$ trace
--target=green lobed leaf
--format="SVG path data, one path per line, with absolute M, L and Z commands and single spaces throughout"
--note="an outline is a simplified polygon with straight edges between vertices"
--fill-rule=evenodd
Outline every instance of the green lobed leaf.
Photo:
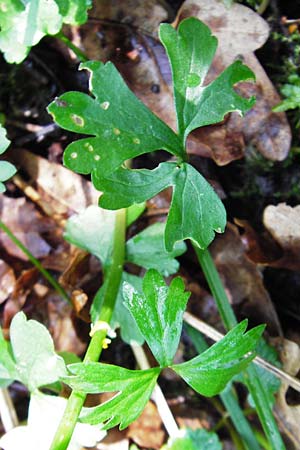
M 244 320 L 227 333 L 226 336 L 203 353 L 189 361 L 178 365 L 173 365 L 172 369 L 177 373 L 195 390 L 199 393 L 206 396 L 213 396 L 221 392 L 232 378 L 235 375 L 246 368 L 256 355 L 255 349 L 264 329 L 264 325 L 257 326 L 244 334 L 247 326 L 247 320 Z
M 59 377 L 66 375 L 65 365 L 63 359 L 56 354 L 54 350 L 54 346 L 52 338 L 46 327 L 34 320 L 27 320 L 24 312 L 19 312 L 14 317 L 11 323 L 10 331 L 11 343 L 13 354 L 16 364 L 17 379 L 27 386 L 30 391 L 32 392 L 39 387 L 57 381 Z
M 8 342 L 4 338 L 2 331 L 0 327 L 0 388 L 6 387 L 14 381 L 17 377 L 15 365 L 15 361 L 14 361 L 12 356 L 10 347 Z
M 164 447 L 160 450 L 197 450 L 201 449 L 206 450 L 222 450 L 222 446 L 216 433 L 210 432 L 204 429 L 198 429 L 194 430 L 186 428 L 188 429 L 179 430 L 181 431 L 181 436 L 176 438 L 171 438 L 166 446 L 162 446 Z
M 135 321 L 129 311 L 124 305 L 123 286 L 125 282 L 133 286 L 136 291 L 142 292 L 142 280 L 140 277 L 130 274 L 126 272 L 123 272 L 119 290 L 110 325 L 112 329 L 120 328 L 121 337 L 123 341 L 129 344 L 135 344 L 142 345 L 144 342 L 144 338 L 139 330 L 137 325 Z
M 187 239 L 191 239 L 201 248 L 206 248 L 214 238 L 214 231 L 223 232 L 226 225 L 226 211 L 221 201 L 211 186 L 195 168 L 185 162 L 179 166 L 175 163 L 161 163 L 156 169 L 152 170 L 143 169 L 139 170 L 132 170 L 121 168 L 116 171 L 107 178 L 102 178 L 96 173 L 93 178 L 94 186 L 103 192 L 99 202 L 102 208 L 117 209 L 138 203 L 152 197 L 169 186 L 173 186 L 174 191 L 165 231 L 165 244 L 167 251 L 171 252 L 176 242 Z
M 18 0 L 1 0 L 0 23 L 0 47 L 8 63 L 19 63 L 23 61 L 29 52 L 31 47 L 35 45 L 46 35 L 54 35 L 58 33 L 64 23 L 75 24 L 83 23 L 87 18 L 86 10 L 91 6 L 91 0 L 28 0 L 24 1 Z
M 140 330 L 156 359 L 162 367 L 170 365 L 178 347 L 182 328 L 183 315 L 190 293 L 184 291 L 184 285 L 183 280 L 179 277 L 172 280 L 170 286 L 166 285 L 162 276 L 155 270 L 151 269 L 146 274 L 143 280 L 143 294 L 139 293 L 129 283 L 124 283 L 123 288 L 123 295 L 125 299 L 125 304 L 134 318 Z
M 169 127 L 150 111 L 130 90 L 113 64 L 109 62 L 105 64 L 98 61 L 91 61 L 80 65 L 80 68 L 90 70 L 90 90 L 94 97 L 78 92 L 69 92 L 62 95 L 49 105 L 48 110 L 52 115 L 55 121 L 63 128 L 78 133 L 86 134 L 91 136 L 72 143 L 66 149 L 64 155 L 64 162 L 66 166 L 76 172 L 84 174 L 95 174 L 107 176 L 118 168 L 127 160 L 148 152 L 160 149 L 164 149 L 175 155 L 180 156 L 184 153 L 178 137 Z
M 237 111 L 243 114 L 254 105 L 254 98 L 247 99 L 239 96 L 234 89 L 234 85 L 241 81 L 255 79 L 253 72 L 239 61 L 235 62 L 230 66 L 216 79 L 208 85 L 204 86 L 205 77 L 212 62 L 217 46 L 217 39 L 211 35 L 210 29 L 203 23 L 196 18 L 190 17 L 180 23 L 177 31 L 169 24 L 161 24 L 159 32 L 160 39 L 165 47 L 171 64 L 176 112 L 177 116 L 178 131 L 184 142 L 189 133 L 196 128 L 220 122 L 228 112 Z
M 157 270 L 164 276 L 168 276 L 177 272 L 179 268 L 179 263 L 175 258 L 183 254 L 186 250 L 186 245 L 182 242 L 176 244 L 171 252 L 167 252 L 164 245 L 164 241 L 165 223 L 157 222 L 131 238 L 126 244 L 126 260 L 150 270 L 152 268 Z
M 92 363 L 73 364 L 67 367 L 73 375 L 68 377 L 64 377 L 63 381 L 70 385 L 74 390 L 86 393 L 118 392 L 114 397 L 101 405 L 93 408 L 85 408 L 80 416 L 80 420 L 86 423 L 95 424 L 105 422 L 103 429 L 109 429 L 119 424 L 121 430 L 125 428 L 140 415 L 149 399 L 153 390 L 158 376 L 160 372 L 160 368 L 154 368 L 146 370 L 130 370 L 116 366 L 107 364 L 90 362 Z
M 6 130 L 1 124 L 0 127 L 0 154 L 3 154 L 6 150 L 10 144 L 10 140 L 6 138 Z

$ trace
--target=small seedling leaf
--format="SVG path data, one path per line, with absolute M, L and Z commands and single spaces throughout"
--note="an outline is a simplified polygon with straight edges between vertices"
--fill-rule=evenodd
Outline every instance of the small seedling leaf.
M 80 65 L 82 69 L 87 69 L 90 73 L 90 90 L 94 97 L 78 92 L 69 92 L 64 94 L 49 105 L 48 110 L 53 116 L 54 120 L 63 128 L 78 133 L 86 134 L 91 136 L 72 143 L 68 146 L 64 154 L 64 162 L 67 167 L 78 173 L 87 174 L 91 173 L 107 177 L 127 160 L 134 158 L 142 154 L 160 149 L 164 149 L 175 155 L 181 156 L 183 151 L 178 137 L 171 129 L 148 109 L 130 90 L 113 64 L 109 62 L 105 64 L 91 61 Z
M 31 47 L 35 45 L 46 35 L 54 35 L 58 33 L 64 23 L 74 24 L 79 24 L 85 22 L 87 18 L 87 10 L 91 5 L 91 0 L 28 0 L 24 1 L 18 0 L 1 0 L 0 19 L 0 47 L 8 63 L 19 63 L 23 61 L 29 52 Z
M 153 390 L 158 376 L 160 372 L 160 368 L 154 368 L 147 370 L 130 370 L 112 365 L 100 363 L 87 363 L 68 366 L 68 368 L 73 375 L 62 379 L 74 389 L 87 393 L 118 392 L 114 397 L 103 404 L 93 408 L 85 408 L 80 416 L 80 420 L 86 423 L 95 424 L 105 422 L 103 429 L 109 429 L 119 424 L 121 430 L 125 428 L 140 415 L 149 399 Z
M 123 289 L 123 295 L 125 299 L 125 304 L 133 316 L 141 332 L 160 366 L 165 367 L 171 364 L 179 343 L 182 327 L 183 315 L 190 293 L 184 291 L 184 285 L 183 280 L 179 277 L 172 280 L 170 286 L 166 285 L 162 276 L 155 270 L 151 269 L 146 274 L 143 280 L 143 294 L 136 291 L 133 286 L 125 283 Z
M 10 329 L 11 343 L 14 358 L 16 363 L 17 379 L 27 386 L 31 392 L 41 386 L 53 383 L 66 374 L 65 365 L 63 359 L 56 354 L 54 350 L 54 346 L 52 338 L 46 327 L 34 320 L 27 320 L 24 312 L 19 312 L 13 318 Z
M 165 223 L 157 222 L 131 238 L 126 244 L 126 260 L 147 269 L 153 268 L 160 272 L 164 276 L 168 276 L 177 272 L 179 268 L 179 263 L 175 258 L 183 254 L 186 250 L 186 246 L 182 241 L 175 244 L 173 249 L 171 252 L 167 252 L 165 248 L 164 241 Z
M 206 396 L 213 396 L 222 391 L 233 376 L 246 368 L 256 355 L 255 349 L 264 329 L 264 325 L 254 328 L 244 334 L 247 326 L 247 320 L 244 320 L 231 330 L 227 334 L 224 338 L 204 352 L 191 360 L 181 364 L 172 366 L 172 369 L 178 374 L 195 390 L 199 393 Z
M 184 142 L 189 133 L 196 128 L 220 122 L 228 112 L 237 111 L 243 114 L 254 105 L 254 98 L 247 99 L 239 96 L 234 89 L 235 84 L 241 81 L 255 79 L 253 72 L 239 61 L 235 62 L 224 71 L 220 76 L 207 86 L 203 84 L 217 47 L 217 40 L 206 25 L 197 19 L 192 17 L 184 20 L 180 23 L 177 32 L 170 24 L 161 24 L 160 29 L 160 38 L 166 49 L 171 65 L 172 70 L 175 104 L 177 115 L 178 131 Z

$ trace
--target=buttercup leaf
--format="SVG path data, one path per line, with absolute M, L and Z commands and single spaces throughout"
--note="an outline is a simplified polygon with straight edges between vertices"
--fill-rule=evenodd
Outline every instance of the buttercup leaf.
M 154 150 L 164 149 L 175 155 L 180 156 L 183 152 L 178 136 L 163 122 L 148 109 L 130 90 L 113 64 L 109 62 L 104 64 L 98 61 L 83 63 L 80 67 L 90 71 L 90 90 L 94 98 L 80 92 L 68 92 L 57 99 L 48 107 L 48 111 L 52 114 L 55 120 L 61 127 L 77 133 L 87 134 L 92 136 L 74 142 L 67 147 L 64 156 L 65 165 L 76 172 L 84 174 L 92 173 L 107 176 L 121 166 L 124 161 Z
M 222 391 L 233 376 L 246 368 L 256 355 L 255 349 L 257 345 L 265 326 L 261 325 L 254 328 L 244 334 L 247 326 L 247 320 L 244 320 L 227 333 L 226 336 L 207 350 L 191 360 L 184 363 L 172 366 L 172 369 L 177 373 L 195 390 L 199 393 L 206 396 L 213 396 Z
M 79 391 L 87 393 L 118 392 L 114 397 L 101 405 L 93 408 L 85 408 L 80 417 L 81 421 L 86 423 L 95 424 L 105 422 L 103 429 L 109 429 L 119 424 L 120 429 L 124 429 L 140 415 L 150 397 L 155 385 L 158 376 L 160 372 L 160 368 L 154 368 L 147 370 L 130 370 L 108 364 L 92 363 L 74 364 L 67 367 L 73 375 L 62 379 L 73 388 Z
M 147 272 L 143 281 L 143 294 L 139 293 L 129 283 L 124 283 L 123 291 L 123 295 L 125 299 L 125 304 L 134 318 L 140 330 L 156 359 L 163 368 L 171 364 L 179 343 L 182 327 L 183 315 L 190 293 L 184 291 L 184 285 L 183 280 L 179 277 L 172 280 L 170 286 L 166 285 L 162 276 L 157 271 L 152 269 Z
M 241 81 L 255 79 L 253 72 L 246 66 L 238 61 L 229 66 L 217 79 L 207 86 L 203 84 L 217 47 L 217 39 L 211 35 L 210 29 L 203 23 L 195 18 L 187 18 L 180 23 L 177 32 L 170 24 L 161 24 L 159 33 L 160 38 L 166 49 L 171 64 L 173 80 L 174 94 L 177 117 L 178 131 L 184 143 L 189 133 L 196 128 L 220 122 L 228 112 L 237 111 L 243 114 L 254 105 L 254 98 L 246 99 L 238 95 L 234 89 L 234 85 Z

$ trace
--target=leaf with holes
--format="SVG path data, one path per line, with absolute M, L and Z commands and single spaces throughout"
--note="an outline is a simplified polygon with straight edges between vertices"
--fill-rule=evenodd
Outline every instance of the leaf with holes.
M 222 72 L 216 80 L 204 87 L 205 78 L 210 67 L 217 48 L 217 39 L 211 35 L 210 29 L 203 23 L 195 18 L 187 18 L 180 23 L 177 32 L 170 24 L 162 24 L 159 31 L 160 39 L 165 47 L 170 61 L 172 70 L 174 94 L 177 117 L 178 132 L 184 143 L 189 133 L 196 128 L 220 122 L 228 112 L 237 111 L 243 114 L 254 105 L 254 98 L 247 99 L 239 96 L 234 89 L 235 84 L 241 81 L 255 79 L 253 72 L 239 61 L 235 62 Z
M 84 23 L 87 19 L 87 9 L 91 7 L 91 0 L 1 0 L 0 17 L 0 47 L 8 63 L 21 63 L 25 58 L 29 52 L 32 46 L 36 45 L 45 35 L 54 35 L 58 33 L 62 27 L 63 23 L 74 24 L 79 24 Z
M 77 391 L 88 393 L 119 392 L 113 398 L 102 404 L 93 408 L 85 408 L 80 417 L 80 421 L 86 423 L 95 424 L 105 422 L 103 429 L 109 429 L 119 424 L 121 430 L 125 428 L 137 418 L 141 414 L 153 391 L 156 381 L 161 370 L 160 368 L 154 368 L 147 370 L 130 370 L 116 366 L 107 364 L 90 362 L 70 365 L 68 368 L 73 375 L 68 377 L 64 377 L 63 381 Z
M 179 277 L 172 280 L 170 286 L 166 285 L 162 276 L 155 270 L 151 269 L 146 274 L 143 280 L 143 294 L 136 291 L 132 285 L 124 282 L 123 295 L 125 299 L 125 304 L 134 318 L 140 330 L 156 359 L 163 368 L 171 364 L 179 343 L 182 327 L 183 315 L 190 293 L 184 291 L 184 285 L 183 280 Z
M 63 128 L 78 133 L 86 134 L 91 136 L 72 143 L 68 146 L 64 154 L 64 162 L 67 167 L 79 173 L 86 174 L 100 174 L 107 177 L 127 160 L 138 156 L 142 154 L 160 149 L 166 150 L 175 155 L 180 156 L 184 153 L 178 137 L 169 127 L 150 111 L 130 90 L 113 64 L 109 62 L 105 64 L 97 61 L 81 64 L 81 69 L 87 69 L 90 73 L 90 90 L 94 97 L 78 92 L 69 92 L 62 95 L 49 105 L 48 110 L 52 115 L 55 121 Z
M 178 374 L 197 392 L 205 396 L 213 396 L 221 392 L 232 378 L 235 375 L 246 368 L 256 355 L 255 349 L 265 327 L 264 325 L 257 326 L 244 334 L 247 326 L 247 320 L 244 320 L 227 333 L 226 336 L 207 350 L 191 360 L 181 364 L 170 366 Z

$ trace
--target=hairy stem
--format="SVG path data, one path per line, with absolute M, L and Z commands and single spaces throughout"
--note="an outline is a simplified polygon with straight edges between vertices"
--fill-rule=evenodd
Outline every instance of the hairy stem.
M 244 373 L 244 378 L 250 392 L 255 403 L 256 409 L 265 433 L 273 450 L 284 450 L 285 446 L 281 437 L 264 388 L 258 375 L 256 372 L 254 364 L 252 362 Z M 213 260 L 208 249 L 202 250 L 194 244 L 194 248 L 203 271 L 216 302 L 222 320 L 227 330 L 231 330 L 237 322 L 236 318 L 225 291 L 221 280 Z
M 8 236 L 15 245 L 27 256 L 29 260 L 40 272 L 49 283 L 64 299 L 70 303 L 71 301 L 67 293 L 63 288 L 47 270 L 43 266 L 39 260 L 35 258 L 32 254 L 14 234 L 0 219 L 0 227 Z
M 61 41 L 71 50 L 72 50 L 80 62 L 85 62 L 89 60 L 89 59 L 85 53 L 79 48 L 75 45 L 60 31 L 60 32 L 55 35 L 54 37 L 58 38 Z
M 113 241 L 112 257 L 112 261 L 111 265 L 107 271 L 106 278 L 106 286 L 101 312 L 100 310 L 99 321 L 110 323 L 120 285 L 123 268 L 125 253 L 126 209 L 121 209 L 116 212 L 116 218 Z M 72 391 L 67 404 L 63 417 L 57 430 L 50 450 L 66 450 L 70 441 L 78 418 L 87 394 L 77 391 Z M 83 363 L 93 362 L 97 362 L 101 354 L 103 346 L 103 342 L 106 336 L 106 330 L 98 330 L 93 334 L 84 359 Z

